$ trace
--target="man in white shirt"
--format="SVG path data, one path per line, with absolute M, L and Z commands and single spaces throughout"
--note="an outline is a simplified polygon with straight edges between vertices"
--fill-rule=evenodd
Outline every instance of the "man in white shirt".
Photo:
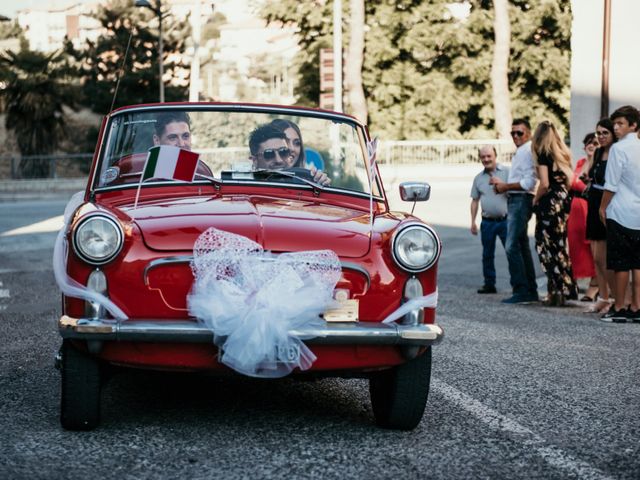
M 615 305 L 600 319 L 610 322 L 640 321 L 640 140 L 636 134 L 640 123 L 640 112 L 632 106 L 622 106 L 610 116 L 618 142 L 613 144 L 609 152 L 603 196 L 600 207 L 600 216 L 607 226 L 607 268 L 615 271 Z M 629 279 L 629 271 L 632 271 L 632 302 L 627 310 L 625 304 L 625 294 Z
M 495 176 L 490 179 L 490 183 L 494 186 L 496 193 L 508 193 L 508 199 L 507 242 L 506 249 L 513 295 L 501 302 L 512 304 L 538 302 L 537 286 L 533 261 L 528 236 L 528 223 L 532 215 L 532 206 L 533 194 L 537 180 L 531 150 L 531 130 L 529 122 L 525 119 L 518 119 L 512 121 L 511 135 L 517 149 L 512 159 L 512 164 L 508 179 L 506 182 Z

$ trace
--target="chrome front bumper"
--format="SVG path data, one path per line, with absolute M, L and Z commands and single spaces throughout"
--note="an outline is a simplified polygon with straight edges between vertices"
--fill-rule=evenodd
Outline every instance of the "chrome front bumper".
M 211 331 L 197 322 L 189 320 L 157 320 L 153 319 L 120 321 L 82 318 L 74 318 L 64 315 L 58 321 L 59 332 L 63 338 L 97 341 L 183 342 L 198 343 L 213 343 L 213 335 Z M 337 345 L 342 344 L 373 345 L 424 346 L 434 345 L 442 340 L 444 333 L 440 326 L 431 324 L 405 325 L 392 323 L 388 324 L 369 322 L 351 322 L 337 323 L 323 321 L 320 327 L 290 330 L 289 334 L 304 340 L 307 344 L 322 344 Z

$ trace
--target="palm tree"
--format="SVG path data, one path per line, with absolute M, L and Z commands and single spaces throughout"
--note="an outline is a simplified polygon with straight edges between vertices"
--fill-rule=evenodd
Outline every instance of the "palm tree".
M 73 71 L 61 53 L 44 53 L 32 51 L 25 47 L 18 52 L 7 51 L 0 53 L 0 94 L 6 115 L 6 129 L 13 132 L 22 156 L 49 155 L 53 153 L 66 133 L 64 106 L 75 108 L 75 100 L 72 87 L 66 80 Z M 40 178 L 49 176 L 49 162 L 36 158 L 22 158 L 19 166 L 22 178 Z

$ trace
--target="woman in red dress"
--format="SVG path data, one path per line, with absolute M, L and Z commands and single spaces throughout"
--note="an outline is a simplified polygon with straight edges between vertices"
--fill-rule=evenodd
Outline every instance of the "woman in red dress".
M 588 177 L 588 173 L 592 165 L 595 151 L 598 146 L 598 142 L 594 133 L 589 133 L 584 137 L 583 142 L 586 157 L 578 160 L 575 167 L 573 181 L 571 188 L 573 194 L 568 221 L 568 234 L 569 252 L 575 280 L 582 278 L 590 278 L 589 287 L 581 300 L 586 301 L 595 301 L 598 289 L 593 258 L 589 241 L 586 237 L 586 224 L 588 205 L 583 195 L 587 187 L 583 180 Z

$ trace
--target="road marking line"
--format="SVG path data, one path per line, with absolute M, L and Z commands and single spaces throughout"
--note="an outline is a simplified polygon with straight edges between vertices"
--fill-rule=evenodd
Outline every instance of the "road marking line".
M 0 289 L 0 298 L 10 298 L 10 290 L 8 289 Z
M 524 446 L 532 448 L 541 458 L 554 468 L 565 471 L 585 480 L 612 480 L 612 477 L 607 476 L 604 472 L 583 461 L 574 458 L 558 448 L 545 445 L 545 440 L 528 428 L 490 408 L 466 394 L 438 379 L 432 377 L 431 387 L 448 400 L 456 404 L 493 429 L 523 437 L 521 442 Z
M 64 215 L 59 215 L 45 220 L 21 227 L 1 233 L 0 236 L 9 236 L 33 233 L 56 232 L 60 230 L 64 223 Z

